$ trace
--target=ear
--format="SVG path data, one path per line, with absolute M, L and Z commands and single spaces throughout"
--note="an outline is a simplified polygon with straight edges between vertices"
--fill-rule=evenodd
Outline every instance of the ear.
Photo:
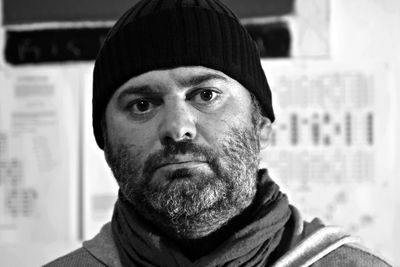
M 266 148 L 269 145 L 271 133 L 272 131 L 272 124 L 269 118 L 263 116 L 260 125 L 260 146 L 261 150 Z

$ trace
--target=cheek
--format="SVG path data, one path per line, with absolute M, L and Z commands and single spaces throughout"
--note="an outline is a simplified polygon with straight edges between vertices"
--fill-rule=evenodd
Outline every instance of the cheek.
M 107 127 L 107 131 L 109 143 L 114 146 L 121 145 L 125 147 L 129 150 L 134 150 L 135 154 L 137 154 L 143 158 L 147 157 L 146 152 L 152 150 L 154 145 L 154 141 L 157 137 L 156 132 L 152 127 L 147 125 L 139 127 L 134 126 L 126 121 L 122 123 L 118 123 L 118 121 L 112 121 Z
M 209 120 L 203 123 L 200 122 L 197 127 L 198 135 L 202 137 L 205 141 L 211 148 L 220 149 L 225 140 L 230 137 L 230 134 L 232 127 L 237 127 L 228 120 L 220 119 L 218 120 Z
M 252 127 L 252 119 L 251 108 L 248 103 L 240 103 L 233 101 L 225 106 L 215 114 L 204 114 L 199 118 L 198 123 L 198 129 L 206 136 L 213 138 L 217 138 L 223 136 L 233 128 L 245 129 L 246 128 Z

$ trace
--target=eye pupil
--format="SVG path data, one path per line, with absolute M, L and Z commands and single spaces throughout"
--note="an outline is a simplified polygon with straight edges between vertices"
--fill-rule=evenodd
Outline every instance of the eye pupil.
M 210 101 L 213 97 L 213 92 L 210 90 L 206 90 L 201 92 L 201 96 L 202 100 L 206 101 Z
M 137 110 L 141 112 L 147 111 L 149 108 L 149 102 L 147 101 L 139 101 L 138 103 L 137 101 L 136 107 L 137 105 Z

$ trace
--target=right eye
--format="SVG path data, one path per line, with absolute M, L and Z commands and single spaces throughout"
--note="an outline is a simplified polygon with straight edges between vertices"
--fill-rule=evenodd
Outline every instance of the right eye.
M 148 113 L 152 111 L 156 106 L 151 101 L 144 99 L 139 99 L 129 103 L 129 108 L 132 113 L 137 114 L 139 115 Z

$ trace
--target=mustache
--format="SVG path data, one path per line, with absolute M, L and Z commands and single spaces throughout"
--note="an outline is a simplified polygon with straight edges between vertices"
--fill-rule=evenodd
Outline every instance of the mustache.
M 150 177 L 158 167 L 166 163 L 171 162 L 176 162 L 176 157 L 179 155 L 190 155 L 192 160 L 204 161 L 210 164 L 211 168 L 215 167 L 220 156 L 220 154 L 214 150 L 205 146 L 194 143 L 190 141 L 180 141 L 178 142 L 170 143 L 166 145 L 161 149 L 149 155 L 145 161 L 143 166 L 143 176 Z

